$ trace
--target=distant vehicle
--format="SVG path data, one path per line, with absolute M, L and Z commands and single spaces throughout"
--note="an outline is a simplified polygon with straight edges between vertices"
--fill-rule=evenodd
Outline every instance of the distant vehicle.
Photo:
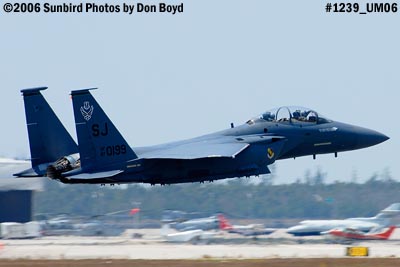
M 400 214 L 400 203 L 394 203 L 387 207 L 374 217 L 362 218 L 352 218 L 340 220 L 306 220 L 299 223 L 298 225 L 288 228 L 287 233 L 291 234 L 295 236 L 306 236 L 319 235 L 324 232 L 334 229 L 342 228 L 351 228 L 356 229 L 363 232 L 368 232 L 372 229 L 377 229 L 387 227 L 392 224 L 391 223 L 392 218 Z
M 21 239 L 36 238 L 41 236 L 41 227 L 39 222 L 34 221 L 30 221 L 30 222 L 23 223 L 11 222 L 6 222 L 0 223 L 0 239 Z
M 266 228 L 261 224 L 238 225 L 233 225 L 221 214 L 219 214 L 220 228 L 222 230 L 228 231 L 230 233 L 234 233 L 239 234 L 245 236 L 251 236 L 268 235 L 276 231 L 276 229 L 274 228 Z
M 78 143 L 79 147 L 66 130 L 43 97 L 40 92 L 48 87 L 41 87 L 21 90 L 23 94 L 31 155 L 32 168 L 15 174 L 19 177 L 45 176 L 66 183 L 106 184 L 131 183 L 167 184 L 211 181 L 228 178 L 255 176 L 270 173 L 268 166 L 277 160 L 312 155 L 332 153 L 336 156 L 338 152 L 348 151 L 373 146 L 390 138 L 385 135 L 375 131 L 360 127 L 330 120 L 310 108 L 298 107 L 282 107 L 265 112 L 261 115 L 250 119 L 245 124 L 235 127 L 231 123 L 231 128 L 191 139 L 154 146 L 131 148 L 91 94 L 89 89 L 71 91 Z M 129 119 L 144 115 L 139 110 L 129 115 Z M 159 118 L 149 118 L 149 124 L 165 118 L 161 113 Z
M 345 239 L 366 240 L 385 240 L 389 239 L 391 235 L 394 231 L 396 228 L 396 226 L 390 226 L 389 228 L 384 231 L 377 233 L 365 233 L 356 229 L 349 228 L 341 229 L 334 229 L 321 233 L 324 234 L 329 235 L 337 239 Z

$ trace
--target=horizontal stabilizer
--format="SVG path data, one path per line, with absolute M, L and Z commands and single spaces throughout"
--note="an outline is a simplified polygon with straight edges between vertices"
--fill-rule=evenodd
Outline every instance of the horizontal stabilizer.
M 380 212 L 383 213 L 400 213 L 400 203 L 394 203 L 392 204 Z
M 42 172 L 37 171 L 32 168 L 25 170 L 18 173 L 13 174 L 13 176 L 16 176 L 18 178 L 34 178 L 44 176 L 46 173 L 46 171 L 42 171 Z
M 64 173 L 64 175 L 63 176 L 68 178 L 71 179 L 90 179 L 105 178 L 109 178 L 119 174 L 123 172 L 122 170 L 114 170 L 110 171 L 101 172 L 91 173 L 81 173 L 74 175 L 69 176 L 68 173 Z M 74 172 L 75 171 L 71 171 L 70 173 Z

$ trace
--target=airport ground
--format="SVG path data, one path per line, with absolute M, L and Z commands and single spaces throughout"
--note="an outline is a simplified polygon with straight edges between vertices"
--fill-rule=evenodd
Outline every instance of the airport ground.
M 338 258 L 340 259 L 324 258 L 302 259 L 244 259 L 240 260 L 234 259 L 213 259 L 191 260 L 8 260 L 0 261 L 0 267 L 6 266 L 15 267 L 46 267 L 50 266 L 59 267 L 68 267 L 73 266 L 80 267 L 103 266 L 124 267 L 128 266 L 137 267 L 147 266 L 148 267 L 181 267 L 185 266 L 196 267 L 267 267 L 352 267 L 395 267 L 400 266 L 400 259 L 391 258 L 377 259 L 360 259 Z
M 351 266 L 400 266 L 400 231 L 396 231 L 389 241 L 365 241 L 348 244 L 334 244 L 321 237 L 315 237 L 299 238 L 288 235 L 281 229 L 269 236 L 265 236 L 255 239 L 242 237 L 225 233 L 218 236 L 209 242 L 199 242 L 195 244 L 173 244 L 165 242 L 161 236 L 159 229 L 134 229 L 116 237 L 49 236 L 35 239 L 7 240 L 0 240 L 0 266 L 142 266 L 266 266 L 316 266 L 320 267 Z M 369 256 L 362 258 L 352 258 L 345 255 L 347 246 L 365 246 L 369 248 Z M 135 234 L 140 234 L 142 238 L 134 238 Z

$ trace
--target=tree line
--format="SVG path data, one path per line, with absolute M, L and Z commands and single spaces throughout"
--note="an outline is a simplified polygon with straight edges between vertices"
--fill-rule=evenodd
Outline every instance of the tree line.
M 96 185 L 65 185 L 48 179 L 45 184 L 45 190 L 41 192 L 35 192 L 33 199 L 34 207 L 33 214 L 60 214 L 83 215 L 87 216 L 100 215 L 136 208 L 141 208 L 141 218 L 160 219 L 163 210 L 169 209 L 200 213 L 209 215 L 221 212 L 228 215 L 232 218 L 273 219 L 308 218 L 312 219 L 321 218 L 344 218 L 351 217 L 372 216 L 390 204 L 396 202 L 400 202 L 400 183 L 392 179 L 382 179 L 375 174 L 366 182 L 362 184 L 354 182 L 337 182 L 330 184 L 325 184 L 321 178 L 307 179 L 290 184 L 273 185 L 269 179 L 265 179 L 264 182 L 255 183 L 248 179 L 230 179 L 220 183 L 196 183 L 165 186 L 145 186 L 138 184 L 133 184 L 126 186 L 103 187 Z

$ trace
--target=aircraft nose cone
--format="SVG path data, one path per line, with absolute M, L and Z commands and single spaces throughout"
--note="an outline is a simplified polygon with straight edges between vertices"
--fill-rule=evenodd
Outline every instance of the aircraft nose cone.
M 385 141 L 389 139 L 389 137 L 379 132 L 372 130 L 364 128 L 360 128 L 357 132 L 357 138 L 356 136 L 357 143 L 360 148 L 376 145 Z

